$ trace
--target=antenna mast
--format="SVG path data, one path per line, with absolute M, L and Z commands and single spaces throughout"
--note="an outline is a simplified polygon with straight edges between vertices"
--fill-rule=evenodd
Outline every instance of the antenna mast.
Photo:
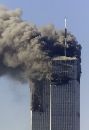
M 65 41 L 64 42 L 65 46 L 65 50 L 64 51 L 66 57 L 66 52 L 67 40 L 67 21 L 65 17 Z

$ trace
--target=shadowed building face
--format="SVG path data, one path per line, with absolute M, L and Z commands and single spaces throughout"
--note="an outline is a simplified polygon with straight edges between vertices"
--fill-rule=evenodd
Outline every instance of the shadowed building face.
M 78 130 L 80 129 L 80 79 L 80 64 L 77 58 L 68 58 L 68 60 L 66 56 L 66 60 L 65 60 L 58 58 L 54 59 L 52 62 L 52 76 L 50 80 L 51 81 L 49 81 L 45 79 L 44 82 L 41 87 L 43 86 L 42 94 L 38 96 L 38 99 L 35 99 L 35 102 L 40 98 L 41 101 L 39 103 L 39 104 L 35 110 L 33 108 L 32 113 L 32 130 Z M 51 101 L 50 98 L 50 92 L 51 94 Z M 50 83 L 51 85 L 51 90 L 50 87 Z M 32 101 L 34 98 L 33 96 L 33 98 Z M 51 113 L 51 117 L 50 115 Z M 41 99 L 40 97 L 41 96 Z M 41 105 L 40 103 L 41 102 Z M 51 129 L 50 128 L 51 126 Z

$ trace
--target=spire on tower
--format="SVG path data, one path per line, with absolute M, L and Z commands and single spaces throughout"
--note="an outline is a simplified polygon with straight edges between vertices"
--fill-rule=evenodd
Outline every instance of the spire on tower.
M 65 50 L 65 55 L 66 57 L 66 52 L 67 40 L 67 21 L 65 17 L 65 42 L 64 40 L 65 48 L 64 52 Z

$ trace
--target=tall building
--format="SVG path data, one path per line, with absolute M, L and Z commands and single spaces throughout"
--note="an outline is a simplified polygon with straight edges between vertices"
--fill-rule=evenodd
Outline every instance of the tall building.
M 52 75 L 50 80 L 46 80 L 46 79 L 42 82 L 43 86 L 41 90 L 41 95 L 39 95 L 40 99 L 40 100 L 37 106 L 38 99 L 34 99 L 34 96 L 32 96 L 32 101 L 36 100 L 35 101 L 35 102 L 36 108 L 33 104 L 33 108 L 31 112 L 31 130 L 80 130 L 80 61 L 75 57 L 69 57 L 63 56 L 65 57 L 57 57 L 52 60 Z
M 56 53 L 57 54 L 56 57 L 55 56 L 55 48 L 54 51 L 54 59 L 53 57 L 51 62 L 52 64 L 51 72 L 52 70 L 49 80 L 47 79 L 42 80 L 42 82 L 36 84 L 36 94 L 35 92 L 32 96 L 32 102 L 31 121 L 31 130 L 80 130 L 80 82 L 81 64 L 80 66 L 81 58 L 81 46 L 76 44 L 78 43 L 75 41 L 73 42 L 72 40 L 68 42 L 67 39 L 67 29 L 66 18 L 65 21 L 65 27 L 64 44 Z

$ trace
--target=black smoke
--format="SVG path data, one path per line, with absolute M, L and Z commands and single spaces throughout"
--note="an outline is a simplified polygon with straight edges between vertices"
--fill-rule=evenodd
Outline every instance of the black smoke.
M 64 31 L 56 30 L 54 26 L 55 25 L 48 25 L 44 27 L 38 28 L 37 29 L 36 25 L 29 23 L 21 19 L 22 11 L 19 9 L 14 10 L 10 10 L 5 7 L 1 6 L 0 9 L 0 76 L 8 74 L 6 75 L 8 75 L 17 80 L 26 81 L 24 80 L 29 80 L 33 83 L 31 87 L 33 87 L 34 92 L 37 85 L 35 85 L 44 79 L 49 77 L 50 74 L 51 76 L 51 69 L 52 67 L 50 63 L 53 58 L 56 57 L 64 56 L 64 51 L 66 47 L 67 55 L 69 57 L 75 57 L 79 59 L 81 62 L 81 47 L 78 43 L 76 39 L 72 34 L 68 32 L 67 35 L 67 47 L 64 43 L 65 34 Z

